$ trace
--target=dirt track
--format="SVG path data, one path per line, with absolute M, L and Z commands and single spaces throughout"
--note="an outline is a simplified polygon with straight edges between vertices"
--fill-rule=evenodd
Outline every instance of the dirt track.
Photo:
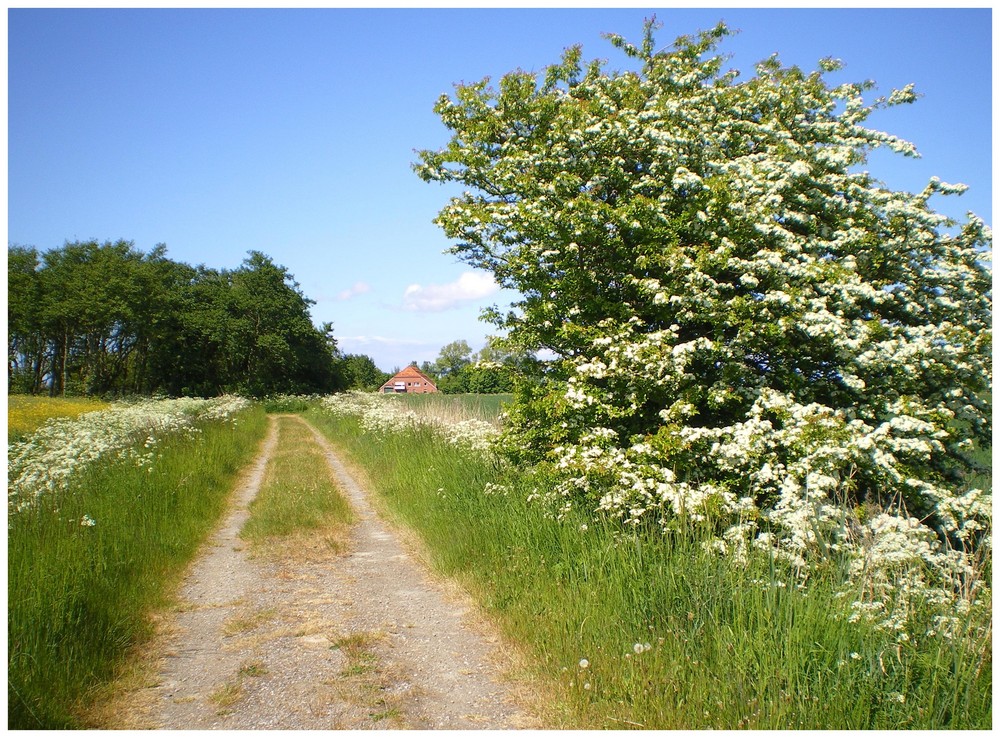
M 132 695 L 118 727 L 177 729 L 497 729 L 538 727 L 502 675 L 511 665 L 495 634 L 462 595 L 436 582 L 373 510 L 363 490 L 319 433 L 312 430 L 340 487 L 358 514 L 347 553 L 338 555 L 320 543 L 282 556 L 250 556 L 238 535 L 250 503 L 262 483 L 267 462 L 277 443 L 277 426 L 273 417 L 260 454 L 245 474 L 233 498 L 232 509 L 193 566 L 180 592 L 181 605 L 166 618 L 154 653 L 157 675 L 147 687 Z

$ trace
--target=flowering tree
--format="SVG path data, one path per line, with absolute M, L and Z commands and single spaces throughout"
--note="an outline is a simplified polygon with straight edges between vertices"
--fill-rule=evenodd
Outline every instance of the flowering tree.
M 969 489 L 970 451 L 990 437 L 991 231 L 972 214 L 961 228 L 930 208 L 931 195 L 960 193 L 965 188 L 932 179 L 921 193 L 893 192 L 858 167 L 876 147 L 916 156 L 913 145 L 863 124 L 875 109 L 915 101 L 912 85 L 867 103 L 871 83 L 830 86 L 824 78 L 841 64 L 826 58 L 812 74 L 782 66 L 775 56 L 759 64 L 754 78 L 740 81 L 714 50 L 730 31 L 722 25 L 656 52 L 651 22 L 640 47 L 609 37 L 639 71 L 609 72 L 598 61 L 583 67 L 578 46 L 540 75 L 519 71 L 503 76 L 496 91 L 485 81 L 457 86 L 454 97 L 442 96 L 434 109 L 454 135 L 442 151 L 422 151 L 414 170 L 426 181 L 458 182 L 472 189 L 445 206 L 436 221 L 457 244 L 452 251 L 522 295 L 510 313 L 490 315 L 518 347 L 555 352 L 543 382 L 523 385 L 509 416 L 507 451 L 520 462 L 540 463 L 556 476 L 549 496 L 563 506 L 582 502 L 635 525 L 653 520 L 665 529 L 706 518 L 719 527 L 718 548 L 742 556 L 748 545 L 769 546 L 798 564 L 840 548 L 855 551 L 859 567 L 890 537 L 907 541 L 901 560 L 926 562 L 957 544 L 971 544 L 990 523 L 990 491 Z

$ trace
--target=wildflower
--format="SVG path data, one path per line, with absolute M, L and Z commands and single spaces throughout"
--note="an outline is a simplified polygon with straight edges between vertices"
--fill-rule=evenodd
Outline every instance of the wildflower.
M 85 413 L 70 421 L 64 418 L 54 419 L 37 429 L 27 441 L 8 445 L 8 512 L 14 514 L 34 506 L 44 494 L 62 489 L 86 467 L 101 458 L 132 459 L 139 444 L 148 449 L 167 435 L 191 431 L 195 422 L 206 420 L 228 420 L 250 403 L 239 397 L 226 396 L 213 399 L 184 398 L 171 400 L 146 400 L 134 403 L 118 403 L 107 409 Z M 152 460 L 154 453 L 150 452 L 136 461 L 140 465 Z
M 419 412 L 408 408 L 396 397 L 355 391 L 326 397 L 322 401 L 323 407 L 336 416 L 357 416 L 365 433 L 380 434 L 424 428 L 434 431 L 452 445 L 483 453 L 491 453 L 493 442 L 499 431 L 494 424 L 477 418 L 459 417 L 445 417 L 430 409 Z
M 80 525 L 84 527 L 92 527 L 96 525 L 96 521 L 88 515 L 86 513 L 81 520 Z
M 589 660 L 585 658 L 584 658 L 579 661 L 579 668 L 584 669 L 588 668 L 590 664 Z

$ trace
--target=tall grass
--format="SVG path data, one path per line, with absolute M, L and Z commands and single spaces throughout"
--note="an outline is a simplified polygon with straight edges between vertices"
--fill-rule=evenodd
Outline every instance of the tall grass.
M 458 422 L 471 419 L 487 421 L 493 423 L 497 422 L 504 405 L 512 400 L 512 394 L 468 394 L 452 395 L 440 393 L 428 393 L 426 394 L 403 394 L 393 396 L 412 411 Z
M 114 679 L 134 647 L 152 634 L 147 613 L 164 605 L 166 595 L 222 513 L 236 475 L 250 459 L 264 433 L 266 418 L 261 408 L 242 411 L 238 423 L 203 423 L 201 432 L 160 440 L 153 465 L 138 465 L 129 459 L 96 462 L 75 477 L 66 489 L 45 497 L 45 504 L 26 510 L 10 521 L 8 535 L 8 728 L 87 728 L 83 716 L 89 703 Z
M 542 678 L 556 684 L 563 703 L 552 710 L 569 712 L 571 727 L 686 729 L 813 729 L 988 728 L 991 724 L 991 647 L 988 622 L 965 620 L 966 638 L 913 632 L 908 640 L 847 619 L 848 602 L 834 596 L 845 575 L 835 560 L 799 590 L 773 561 L 761 556 L 742 569 L 707 551 L 696 532 L 667 538 L 653 531 L 628 530 L 572 512 L 558 521 L 527 499 L 543 481 L 515 471 L 505 473 L 488 460 L 445 443 L 429 428 L 375 435 L 363 433 L 355 419 L 332 417 L 315 408 L 306 416 L 361 467 L 393 516 L 419 533 L 437 570 L 462 582 L 495 617 L 512 640 L 524 645 Z

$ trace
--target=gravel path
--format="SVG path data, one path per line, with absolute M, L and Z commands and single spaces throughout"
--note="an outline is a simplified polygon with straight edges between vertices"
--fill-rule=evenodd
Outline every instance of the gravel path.
M 501 676 L 511 665 L 497 637 L 463 596 L 438 584 L 375 513 L 364 492 L 324 438 L 312 429 L 339 486 L 357 512 L 347 553 L 337 555 L 319 541 L 283 556 L 250 556 L 237 534 L 248 516 L 247 507 L 262 484 L 267 461 L 277 444 L 277 425 L 273 418 L 261 452 L 242 481 L 231 512 L 194 565 L 180 592 L 181 605 L 163 624 L 156 683 L 133 697 L 128 727 L 176 729 L 499 729 L 539 727 Z

